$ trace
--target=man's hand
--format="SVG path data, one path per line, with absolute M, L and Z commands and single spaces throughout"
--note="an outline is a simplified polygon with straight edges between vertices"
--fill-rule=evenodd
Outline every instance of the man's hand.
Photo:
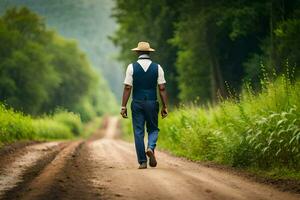
M 123 118 L 128 118 L 127 112 L 127 108 L 125 107 L 126 108 L 122 108 L 120 113 Z
M 164 118 L 167 117 L 168 113 L 168 111 L 166 107 L 162 107 L 161 111 L 161 115 L 163 119 Z

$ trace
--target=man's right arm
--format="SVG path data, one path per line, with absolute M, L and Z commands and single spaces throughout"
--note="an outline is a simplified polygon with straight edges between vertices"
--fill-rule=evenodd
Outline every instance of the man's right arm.
M 124 87 L 122 101 L 122 105 L 120 114 L 121 114 L 123 118 L 127 118 L 127 108 L 126 108 L 129 97 L 130 97 L 133 80 L 133 76 L 132 78 L 133 72 L 133 68 L 131 63 L 127 68 L 124 83 Z
M 131 93 L 131 88 L 133 87 L 129 85 L 125 85 L 124 87 L 122 101 L 122 106 L 120 114 L 121 114 L 123 118 L 128 118 L 127 113 L 127 103 Z

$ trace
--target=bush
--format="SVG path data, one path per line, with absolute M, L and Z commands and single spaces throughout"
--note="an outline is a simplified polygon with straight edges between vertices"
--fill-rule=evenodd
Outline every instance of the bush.
M 57 111 L 53 116 L 53 120 L 60 123 L 65 125 L 70 128 L 71 132 L 76 136 L 78 136 L 82 133 L 83 127 L 80 117 L 80 116 L 74 113 L 65 111 Z
M 34 128 L 36 137 L 34 138 L 37 139 L 68 139 L 73 137 L 73 134 L 70 128 L 68 125 L 55 121 L 51 119 L 38 119 L 33 121 Z
M 34 128 L 32 123 L 32 119 L 28 116 L 26 116 L 21 113 L 15 112 L 11 109 L 6 109 L 0 102 L 0 142 L 12 142 L 12 141 L 26 138 L 27 139 L 34 139 Z
M 100 128 L 101 128 L 102 124 L 102 118 L 100 117 L 95 117 L 94 119 L 85 124 L 83 134 L 81 136 L 84 138 L 88 138 L 93 134 Z

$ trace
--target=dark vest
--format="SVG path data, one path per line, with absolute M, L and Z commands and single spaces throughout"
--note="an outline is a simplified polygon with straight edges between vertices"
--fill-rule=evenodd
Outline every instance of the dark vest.
M 158 69 L 158 64 L 152 62 L 146 72 L 144 70 L 141 65 L 137 62 L 136 62 L 132 64 L 133 66 L 133 100 L 157 100 L 157 89 Z

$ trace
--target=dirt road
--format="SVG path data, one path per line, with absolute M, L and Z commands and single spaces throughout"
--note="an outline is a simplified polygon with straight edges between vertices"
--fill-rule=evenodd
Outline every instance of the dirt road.
M 194 199 L 209 200 L 216 199 L 221 200 L 232 199 L 245 200 L 249 199 L 262 200 L 300 200 L 300 195 L 281 192 L 266 185 L 255 183 L 224 171 L 210 168 L 162 153 L 157 151 L 158 168 L 149 168 L 145 170 L 138 170 L 136 160 L 134 145 L 115 138 L 119 135 L 118 118 L 109 118 L 104 129 L 100 130 L 94 137 L 87 141 L 53 142 L 34 144 L 12 150 L 1 156 L 0 161 L 0 199 L 12 200 L 16 199 L 27 200 L 55 200 L 59 199 L 72 200 L 78 199 L 82 200 L 89 199 L 137 199 L 141 200 L 156 199 Z M 99 135 L 105 136 L 100 138 Z

